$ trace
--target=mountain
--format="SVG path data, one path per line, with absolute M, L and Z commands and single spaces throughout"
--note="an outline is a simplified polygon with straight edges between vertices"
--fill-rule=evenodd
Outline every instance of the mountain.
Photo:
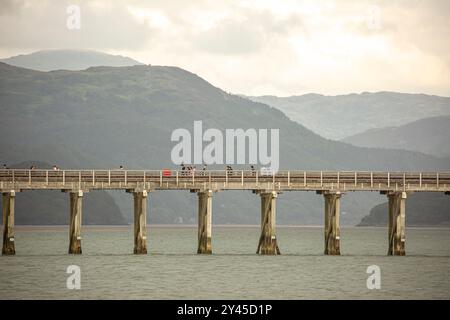
M 419 192 L 408 196 L 406 203 L 406 226 L 450 226 L 450 196 L 443 193 L 423 193 Z M 375 206 L 370 212 L 370 214 L 362 219 L 358 226 L 387 226 L 388 216 L 388 202 Z
M 393 127 L 372 129 L 346 138 L 342 140 L 357 146 L 380 148 L 400 149 L 407 150 L 417 151 L 441 157 L 450 157 L 450 116 L 441 116 L 423 119 L 398 127 Z
M 299 96 L 283 97 L 268 96 L 248 97 L 253 101 L 265 103 L 281 110 L 293 120 L 324 137 L 331 139 L 338 140 L 375 128 L 397 127 L 420 119 L 437 116 L 450 115 L 450 98 L 421 94 L 409 94 L 390 92 L 378 92 L 376 93 L 369 93 L 328 96 L 317 94 L 308 94 Z
M 0 63 L 0 146 L 2 161 L 11 162 L 19 157 L 36 160 L 31 156 L 37 149 L 52 165 L 53 145 L 58 151 L 70 153 L 69 157 L 55 155 L 60 159 L 56 164 L 62 168 L 74 165 L 93 168 L 117 168 L 120 164 L 127 168 L 144 169 L 177 168 L 171 161 L 171 151 L 176 143 L 171 141 L 171 133 L 178 128 L 185 128 L 192 133 L 194 120 L 202 120 L 204 129 L 215 128 L 223 132 L 228 128 L 280 129 L 280 169 L 322 170 L 450 170 L 450 161 L 414 152 L 360 148 L 341 142 L 326 140 L 290 119 L 280 111 L 270 106 L 229 94 L 213 86 L 198 76 L 180 68 L 160 66 L 94 67 L 81 71 L 62 71 L 42 72 L 20 68 Z M 149 223 L 173 223 L 179 221 L 195 223 L 197 215 L 197 196 L 188 192 L 165 191 L 151 193 L 149 200 Z M 214 194 L 214 223 L 259 223 L 260 202 L 258 196 L 242 191 L 228 191 Z M 300 192 L 291 193 L 287 192 L 279 196 L 278 217 L 279 224 L 323 224 L 323 198 L 312 193 Z M 382 201 L 380 195 L 369 193 L 345 194 L 342 204 L 342 224 L 356 224 L 368 213 L 371 208 Z M 114 191 L 112 195 L 128 221 L 132 221 L 132 201 L 130 195 L 124 192 Z M 223 169 L 223 164 L 215 167 Z
M 117 55 L 113 55 L 95 51 L 83 50 L 46 50 L 36 52 L 30 54 L 20 55 L 4 59 L 0 59 L 0 61 L 11 65 L 36 70 L 41 71 L 64 70 L 83 70 L 95 66 L 108 66 L 117 67 L 139 65 L 143 64 L 130 58 Z
M 58 190 L 48 191 L 33 190 L 20 192 L 16 194 L 15 210 L 15 223 L 18 225 L 67 225 L 69 222 L 69 195 Z M 106 191 L 95 191 L 84 194 L 82 223 L 89 225 L 122 225 L 127 223 L 114 200 Z M 52 165 L 38 161 L 27 161 L 17 164 L 11 165 L 10 168 L 29 168 L 32 164 L 41 169 L 51 169 Z

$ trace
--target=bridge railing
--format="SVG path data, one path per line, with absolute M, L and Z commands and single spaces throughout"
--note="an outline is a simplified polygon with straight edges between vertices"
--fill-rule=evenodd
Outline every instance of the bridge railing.
M 280 171 L 273 173 L 265 171 L 243 170 L 175 170 L 168 169 L 156 170 L 77 170 L 9 169 L 0 169 L 0 186 L 7 184 L 36 185 L 62 185 L 71 184 L 101 186 L 105 187 L 113 185 L 125 186 L 140 183 L 152 183 L 158 185 L 167 185 L 186 186 L 199 184 L 212 183 L 223 185 L 266 184 L 286 187 L 293 186 L 310 186 L 319 187 L 323 186 L 368 188 L 385 187 L 392 187 L 403 188 L 413 186 L 417 188 L 427 187 L 436 188 L 444 186 L 450 186 L 450 172 L 402 172 L 336 171 Z

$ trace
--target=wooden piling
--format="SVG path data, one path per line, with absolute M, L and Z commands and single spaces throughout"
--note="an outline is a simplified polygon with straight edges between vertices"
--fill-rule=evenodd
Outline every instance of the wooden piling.
M 212 232 L 212 190 L 208 190 L 206 191 L 198 192 L 198 247 L 197 254 L 211 254 L 212 252 L 211 240 Z
M 15 191 L 8 192 L 2 193 L 2 197 L 3 229 L 3 238 L 2 255 L 15 255 L 14 230 L 14 223 L 15 201 Z
M 148 194 L 146 190 L 137 192 L 133 192 L 134 204 L 134 254 L 147 254 L 147 234 L 146 230 L 147 226 L 147 196 Z
M 79 190 L 74 192 L 72 191 L 69 192 L 70 198 L 70 215 L 69 238 L 69 254 L 82 254 L 81 243 L 81 234 L 82 214 L 83 190 Z
M 325 224 L 324 228 L 325 244 L 324 255 L 340 255 L 340 204 L 341 192 L 324 192 L 325 208 Z
M 273 191 L 274 192 L 268 192 L 260 193 L 261 201 L 261 233 L 258 246 L 256 253 L 266 255 L 272 255 L 281 254 L 277 243 L 276 234 L 276 206 L 277 192 Z
M 390 192 L 387 194 L 389 202 L 388 236 L 388 255 L 395 255 L 404 256 L 405 254 L 405 209 L 407 194 L 406 192 Z

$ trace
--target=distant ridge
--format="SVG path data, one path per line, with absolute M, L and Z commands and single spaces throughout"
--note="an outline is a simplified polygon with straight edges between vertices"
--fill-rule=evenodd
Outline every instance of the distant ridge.
M 398 149 L 423 152 L 429 154 L 440 157 L 450 157 L 450 116 L 439 116 L 418 120 L 399 127 L 388 127 L 368 130 L 362 133 L 351 136 L 344 139 L 342 141 L 350 143 L 356 146 L 364 147 Z
M 121 67 L 125 66 L 142 65 L 142 63 L 128 57 L 87 50 L 44 50 L 29 54 L 19 55 L 4 59 L 0 59 L 0 61 L 8 64 L 14 66 L 41 71 L 68 70 L 76 71 L 79 70 L 84 70 L 90 67 L 101 66 Z
M 293 120 L 301 124 L 316 133 L 328 139 L 339 140 L 366 131 L 370 129 L 401 126 L 411 122 L 431 117 L 450 115 L 450 98 L 432 95 L 420 94 L 413 94 L 383 91 L 374 93 L 364 92 L 360 94 L 353 93 L 344 95 L 330 96 L 318 94 L 308 94 L 297 96 L 284 97 L 268 96 L 247 97 L 253 101 L 267 104 L 280 110 Z
M 437 226 L 446 227 L 450 226 L 450 196 L 446 195 L 443 193 L 423 193 L 419 192 L 409 195 L 406 204 L 406 222 L 407 226 Z M 365 216 L 357 226 L 387 226 L 388 222 L 388 203 L 386 202 L 376 206 L 371 210 L 369 215 Z

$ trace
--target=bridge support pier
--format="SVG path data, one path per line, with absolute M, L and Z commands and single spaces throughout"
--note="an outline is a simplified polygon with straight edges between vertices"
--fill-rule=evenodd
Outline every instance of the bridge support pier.
M 69 191 L 70 199 L 70 219 L 69 224 L 70 222 L 69 229 L 69 249 L 68 254 L 82 254 L 81 243 L 81 234 L 82 214 L 83 190 L 79 190 L 77 191 Z
M 15 255 L 14 230 L 14 223 L 15 201 L 15 191 L 8 192 L 2 193 L 2 203 L 3 209 L 2 207 L 3 221 L 3 238 L 2 255 Z
M 388 255 L 394 255 L 405 256 L 405 209 L 407 194 L 406 192 L 390 192 L 387 194 L 389 202 L 388 234 L 388 241 L 389 245 L 388 250 Z
M 148 194 L 146 190 L 137 192 L 133 192 L 134 204 L 134 254 L 147 254 L 147 200 L 147 196 Z
M 276 225 L 276 206 L 277 192 L 273 191 L 269 192 L 260 193 L 261 201 L 261 233 L 258 246 L 256 253 L 264 255 L 273 255 L 280 254 L 280 251 L 277 242 L 275 229 Z
M 211 254 L 212 252 L 211 242 L 212 228 L 212 190 L 208 190 L 206 191 L 198 192 L 198 247 L 197 254 Z
M 324 255 L 340 255 L 340 204 L 341 192 L 324 192 L 325 206 L 325 224 L 324 228 L 325 244 Z

